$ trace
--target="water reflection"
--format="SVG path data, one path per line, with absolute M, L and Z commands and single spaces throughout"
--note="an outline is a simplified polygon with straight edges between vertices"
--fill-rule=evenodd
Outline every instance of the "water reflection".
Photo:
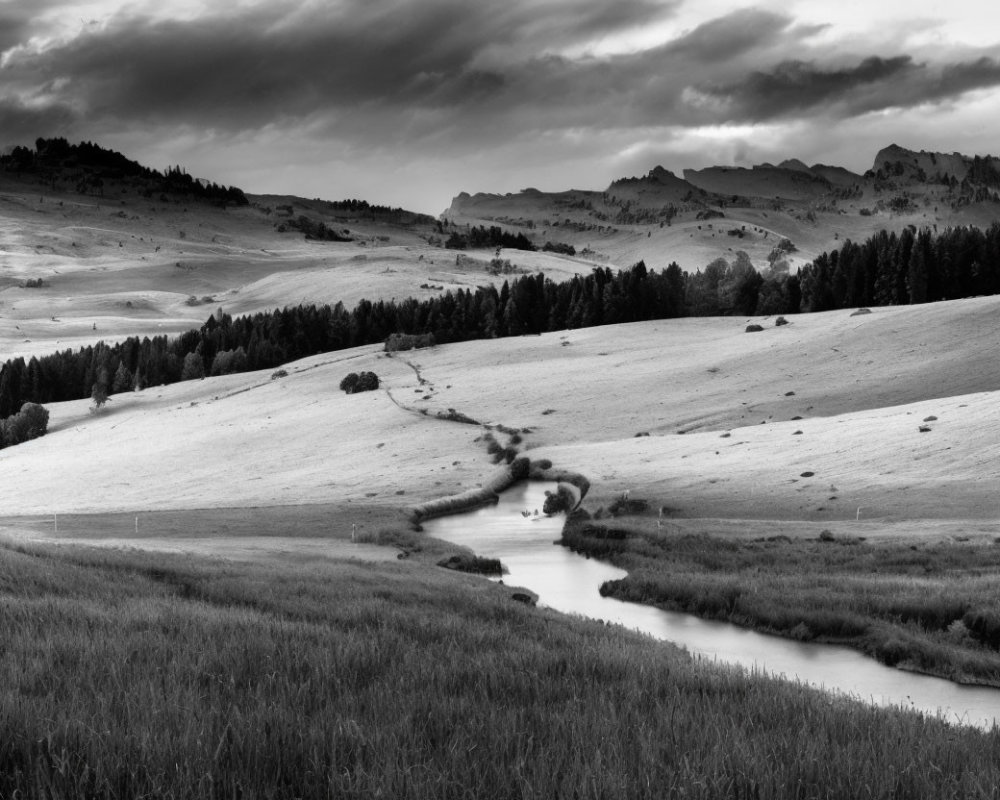
M 541 604 L 562 612 L 615 623 L 680 645 L 699 657 L 800 680 L 825 689 L 843 692 L 879 705 L 900 705 L 943 716 L 950 721 L 988 728 L 1000 720 L 1000 691 L 988 688 L 959 686 L 948 681 L 889 668 L 846 647 L 803 643 L 757 633 L 726 623 L 702 620 L 693 616 L 600 596 L 598 588 L 604 581 L 624 577 L 625 571 L 552 544 L 560 537 L 563 517 L 521 516 L 525 509 L 541 508 L 545 489 L 554 490 L 553 484 L 526 483 L 505 492 L 499 504 L 464 514 L 424 522 L 427 534 L 468 547 L 480 556 L 499 558 L 510 572 L 502 578 L 506 584 L 527 588 L 539 595 Z

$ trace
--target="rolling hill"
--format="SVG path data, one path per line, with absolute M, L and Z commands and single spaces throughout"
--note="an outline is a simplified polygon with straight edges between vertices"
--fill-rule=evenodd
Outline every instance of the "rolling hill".
M 776 242 L 788 237 L 799 249 L 791 264 L 793 268 L 837 247 L 846 239 L 861 241 L 882 228 L 898 232 L 908 226 L 940 228 L 963 225 L 986 226 L 1000 217 L 1000 158 L 913 151 L 892 144 L 875 155 L 872 169 L 860 176 L 841 167 L 787 160 L 777 165 L 763 164 L 750 168 L 717 166 L 698 170 L 684 170 L 683 179 L 658 166 L 645 176 L 615 180 L 603 191 L 575 191 L 548 194 L 532 189 L 506 195 L 460 193 L 443 215 L 452 221 L 476 224 L 499 222 L 533 232 L 540 240 L 557 239 L 618 265 L 642 260 L 656 270 L 676 261 L 685 271 L 699 270 L 718 256 L 730 257 L 735 250 L 745 250 L 759 269 L 768 268 L 767 257 Z M 739 231 L 736 241 L 727 237 L 729 231 Z

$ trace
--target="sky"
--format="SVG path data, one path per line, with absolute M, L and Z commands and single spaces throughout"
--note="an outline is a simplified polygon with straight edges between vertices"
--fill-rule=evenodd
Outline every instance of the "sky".
M 731 0 L 125 0 L 0 0 L 0 148 L 33 143 L 38 136 L 94 141 L 159 170 L 180 163 L 190 174 L 258 193 L 278 193 L 337 200 L 351 197 L 440 215 L 457 193 L 605 188 L 614 178 L 645 174 L 659 164 L 674 172 L 713 165 L 748 165 L 792 158 L 866 171 L 879 149 L 892 143 L 915 149 L 1000 156 L 1000 7 L 992 0 L 768 0 L 748 4 Z

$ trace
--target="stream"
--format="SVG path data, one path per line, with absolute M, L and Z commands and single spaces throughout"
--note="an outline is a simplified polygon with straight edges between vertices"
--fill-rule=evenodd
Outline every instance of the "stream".
M 480 556 L 500 559 L 509 572 L 502 577 L 505 584 L 527 588 L 539 596 L 539 604 L 566 613 L 614 623 L 681 646 L 697 657 L 796 680 L 879 705 L 895 705 L 941 716 L 949 722 L 988 728 L 1000 722 L 1000 690 L 984 687 L 962 686 L 943 679 L 892 669 L 852 649 L 841 646 L 801 642 L 751 631 L 734 625 L 601 596 L 598 589 L 603 582 L 623 577 L 628 573 L 609 564 L 586 558 L 554 543 L 561 535 L 564 517 L 540 514 L 546 490 L 555 490 L 555 483 L 520 483 L 502 495 L 498 504 L 463 514 L 432 519 L 422 523 L 428 535 L 467 547 Z

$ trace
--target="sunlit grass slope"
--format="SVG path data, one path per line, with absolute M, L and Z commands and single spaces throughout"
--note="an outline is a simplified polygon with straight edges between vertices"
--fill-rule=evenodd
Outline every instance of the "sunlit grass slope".
M 698 665 L 668 646 L 616 629 L 539 611 L 511 601 L 504 587 L 406 565 L 298 564 L 293 567 L 214 563 L 156 555 L 4 549 L 0 549 L 0 797 L 474 797 L 478 798 L 627 797 L 988 797 L 1000 780 L 997 736 L 842 701 L 806 689 Z

